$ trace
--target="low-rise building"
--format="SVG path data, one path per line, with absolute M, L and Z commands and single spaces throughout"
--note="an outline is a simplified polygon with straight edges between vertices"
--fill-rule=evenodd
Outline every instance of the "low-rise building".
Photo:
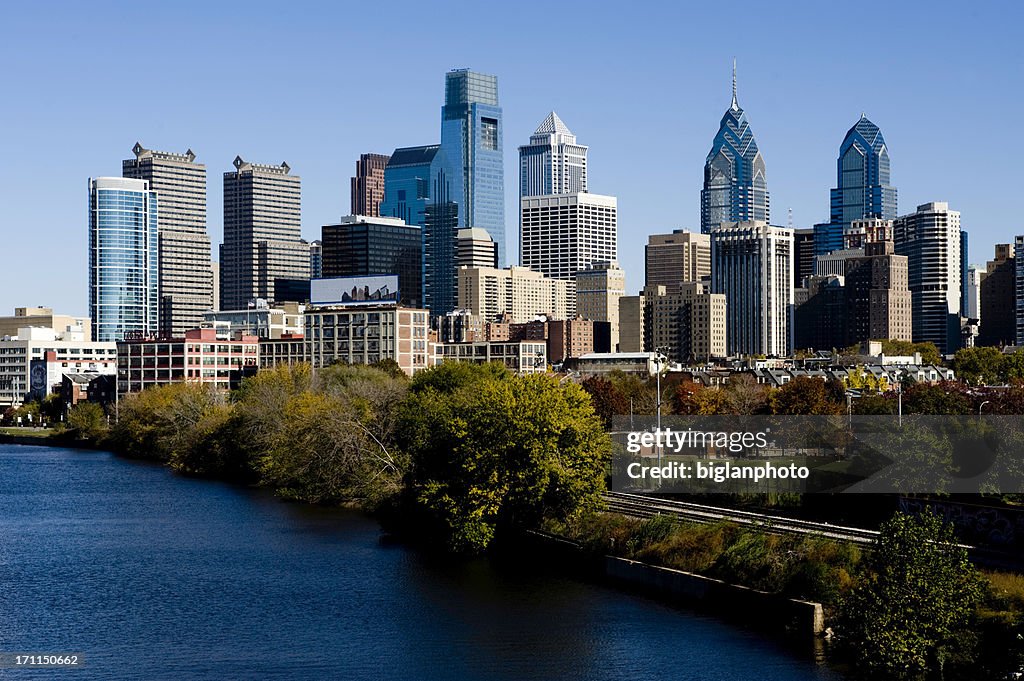
M 402 307 L 394 304 L 373 305 L 356 305 L 314 306 L 305 311 L 306 340 L 309 347 L 309 359 L 314 368 L 328 366 L 335 363 L 360 364 L 373 364 L 386 359 L 393 359 L 408 376 L 430 366 L 429 329 L 429 312 L 424 309 Z
M 586 354 L 574 360 L 572 367 L 584 376 L 608 374 L 615 371 L 642 376 L 654 376 L 659 370 L 658 352 L 641 352 L 635 353 L 617 352 L 615 353 L 594 353 Z
M 290 366 L 310 362 L 310 346 L 302 334 L 285 334 L 278 338 L 259 338 L 259 369 L 270 368 L 282 364 Z
M 302 335 L 304 331 L 304 319 L 305 305 L 294 302 L 287 302 L 273 306 L 264 301 L 256 301 L 255 306 L 244 310 L 220 311 L 209 311 L 203 314 L 202 328 L 211 328 L 223 334 L 243 333 L 256 336 L 261 339 L 275 339 L 287 335 Z
M 477 341 L 468 343 L 438 343 L 435 349 L 435 360 L 437 364 L 449 361 L 456 361 L 483 364 L 493 362 L 501 363 L 511 371 L 518 374 L 546 373 L 548 361 L 546 343 L 542 341 Z
M 251 335 L 237 334 L 230 336 L 218 332 L 214 329 L 195 329 L 186 332 L 182 339 L 151 338 L 134 334 L 126 334 L 125 340 L 117 342 L 118 393 L 122 394 L 138 392 L 152 386 L 184 382 L 208 384 L 227 391 L 243 372 L 252 372 L 258 367 L 259 359 L 258 337 Z
M 18 329 L 17 334 L 0 336 L 0 406 L 17 406 L 30 399 L 43 399 L 47 394 L 59 390 L 64 374 L 91 372 L 112 375 L 116 370 L 117 345 L 113 342 L 96 342 L 88 340 L 82 326 L 70 326 L 66 331 L 43 326 L 32 326 Z

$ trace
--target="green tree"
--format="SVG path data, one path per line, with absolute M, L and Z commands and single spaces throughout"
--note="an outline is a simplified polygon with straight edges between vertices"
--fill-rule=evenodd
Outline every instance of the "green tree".
M 590 396 L 595 412 L 602 420 L 606 428 L 612 428 L 612 420 L 615 416 L 628 414 L 629 404 L 626 398 L 610 380 L 599 376 L 592 376 L 582 381 L 581 386 Z
M 604 471 L 610 444 L 586 392 L 577 384 L 560 385 L 556 377 L 545 375 L 513 376 L 506 371 L 446 369 L 446 364 L 416 376 L 407 409 L 402 442 L 412 458 L 411 491 L 418 506 L 453 551 L 477 552 L 486 548 L 501 528 L 533 528 L 544 519 L 567 520 L 598 506 L 604 486 Z
M 905 413 L 912 414 L 937 415 L 966 415 L 972 413 L 971 401 L 965 390 L 963 384 L 948 381 L 944 381 L 934 384 L 919 382 L 904 391 L 903 403 Z
M 881 340 L 882 350 L 883 354 L 891 356 L 901 356 L 912 355 L 915 353 L 921 353 L 923 364 L 930 364 L 939 365 L 943 362 L 937 347 L 934 343 L 928 342 L 923 342 L 915 343 L 908 341 L 889 339 Z
M 867 561 L 868 574 L 841 603 L 837 627 L 842 639 L 868 667 L 891 673 L 917 673 L 942 667 L 945 662 L 961 652 L 970 640 L 973 615 L 983 593 L 983 584 L 964 549 L 958 546 L 952 527 L 929 510 L 917 517 L 898 513 L 884 524 Z
M 995 347 L 973 347 L 971 348 L 962 348 L 955 353 L 952 366 L 958 378 L 974 385 L 990 385 L 1000 382 L 1001 378 L 1005 373 L 1003 369 L 1004 355 Z
M 108 431 L 105 413 L 100 405 L 89 402 L 79 402 L 70 409 L 67 416 L 67 432 L 74 438 L 78 440 L 97 442 L 103 439 Z
M 1002 363 L 1002 373 L 1001 378 L 1008 383 L 1024 381 L 1024 350 L 1018 350 L 1013 353 L 1005 356 Z

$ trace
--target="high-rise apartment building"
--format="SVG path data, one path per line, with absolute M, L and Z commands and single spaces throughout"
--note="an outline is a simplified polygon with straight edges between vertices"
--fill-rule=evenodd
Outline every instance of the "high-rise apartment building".
M 457 234 L 457 241 L 456 258 L 458 267 L 498 267 L 497 247 L 486 231 L 480 228 L 465 228 L 459 230 Z
M 361 154 L 359 159 L 356 163 L 356 174 L 351 179 L 351 214 L 372 217 L 380 216 L 380 204 L 384 199 L 385 169 L 389 161 L 389 156 L 375 153 Z
M 815 255 L 823 255 L 841 248 L 844 231 L 853 221 L 869 217 L 892 221 L 897 215 L 897 191 L 890 184 L 890 161 L 886 144 L 879 128 L 862 114 L 860 120 L 849 130 L 840 146 L 837 162 L 837 187 L 830 190 L 830 221 L 815 226 Z
M 234 171 L 224 173 L 224 240 L 220 252 L 221 299 L 220 308 L 226 310 L 245 309 L 254 299 L 274 299 L 275 279 L 293 280 L 310 279 L 310 246 L 301 239 L 301 181 L 299 176 L 292 175 L 288 164 L 270 165 L 252 163 L 236 157 Z
M 575 276 L 576 302 L 576 314 L 585 319 L 600 322 L 607 322 L 610 326 L 610 350 L 615 351 L 619 343 L 619 299 L 625 295 L 625 273 L 616 261 L 603 261 L 594 263 L 591 267 L 577 272 Z
M 960 346 L 960 329 L 962 274 L 960 212 L 950 210 L 946 202 L 932 202 L 917 206 L 916 212 L 897 218 L 894 222 L 895 253 L 908 257 L 908 271 L 909 287 L 912 295 L 913 337 L 914 342 L 933 342 L 943 354 L 955 352 Z
M 624 296 L 619 299 L 619 352 L 628 353 L 636 353 L 643 352 L 646 345 L 644 333 L 645 322 L 644 318 L 645 304 L 645 297 L 642 293 L 636 296 Z
M 309 243 L 310 273 L 310 279 L 323 278 L 323 249 L 321 240 L 315 240 Z
M 845 306 L 847 345 L 859 344 L 869 340 L 912 340 L 912 296 L 909 286 L 908 257 L 895 254 L 891 220 L 856 220 L 851 223 L 855 229 L 865 228 L 864 256 L 847 258 L 844 271 L 845 287 Z
M 154 335 L 158 329 L 159 298 L 158 257 L 158 194 L 150 189 L 149 181 L 124 178 L 101 177 L 89 180 L 89 303 L 93 340 L 106 342 L 123 340 L 126 334 Z
M 982 346 L 1000 346 L 1013 344 L 1016 336 L 1015 324 L 1016 312 L 1015 287 L 1015 260 L 1012 244 L 995 244 L 994 259 L 988 262 L 981 278 L 980 287 L 980 312 L 981 320 L 978 338 L 976 344 Z
M 814 275 L 814 228 L 794 229 L 794 287 L 801 287 L 805 278 Z
M 767 188 L 765 164 L 751 130 L 744 111 L 739 107 L 737 97 L 735 63 L 733 65 L 732 102 L 722 119 L 705 164 L 703 188 L 701 194 L 701 233 L 709 233 L 720 224 L 752 220 L 767 222 L 770 218 L 769 192 Z
M 524 266 L 552 278 L 573 281 L 576 273 L 589 268 L 598 262 L 617 260 L 617 201 L 615 197 L 586 193 L 524 197 L 520 198 L 521 214 L 520 257 Z
M 699 281 L 710 276 L 711 270 L 710 238 L 709 234 L 696 233 L 678 228 L 670 234 L 657 234 L 649 235 L 645 251 L 645 286 L 671 286 L 685 282 Z
M 1015 345 L 1020 346 L 1024 345 L 1024 235 L 1017 235 L 1014 241 L 1014 285 L 1015 313 L 1014 317 L 1015 327 Z
M 445 89 L 445 102 L 441 111 L 441 147 L 444 152 L 442 157 L 451 185 L 450 199 L 459 205 L 457 227 L 476 227 L 485 229 L 497 244 L 500 263 L 505 263 L 504 176 L 502 145 L 503 134 L 502 109 L 498 103 L 497 80 L 496 76 L 477 73 L 466 69 L 457 69 L 446 74 Z
M 207 230 L 206 165 L 195 162 L 196 155 L 190 150 L 182 154 L 150 150 L 136 142 L 132 150 L 135 158 L 123 160 L 122 177 L 148 181 L 150 190 L 158 192 L 160 206 L 158 224 L 158 289 L 159 301 L 158 326 L 162 333 L 180 337 L 187 330 L 198 327 L 204 313 L 213 307 L 213 274 L 210 267 L 211 243 Z
M 793 230 L 769 225 L 761 220 L 723 224 L 711 232 L 712 274 L 712 292 L 725 294 L 727 303 L 727 350 L 729 355 L 761 355 L 771 357 L 786 357 L 793 349 Z
M 408 225 L 399 218 L 373 217 L 355 215 L 343 217 L 339 223 L 322 227 L 323 258 L 323 274 L 324 278 L 384 275 L 397 275 L 401 304 L 408 307 L 418 308 L 422 299 L 421 278 L 422 246 L 422 231 L 417 225 Z
M 555 113 L 551 112 L 531 135 L 529 145 L 519 146 L 520 164 L 520 196 L 534 196 L 556 194 L 567 194 L 587 191 L 587 155 L 588 147 L 577 143 L 576 137 Z
M 985 272 L 984 269 L 977 265 L 971 265 L 968 269 L 964 294 L 964 299 L 963 316 L 978 321 L 980 328 L 981 316 L 980 296 L 981 284 Z
M 546 315 L 553 319 L 569 319 L 568 301 L 570 282 L 550 278 L 524 267 L 514 266 L 505 270 L 487 267 L 463 268 L 458 271 L 458 308 L 474 315 L 479 315 L 492 322 L 500 316 L 507 315 L 512 323 L 520 323 L 529 321 L 538 315 Z

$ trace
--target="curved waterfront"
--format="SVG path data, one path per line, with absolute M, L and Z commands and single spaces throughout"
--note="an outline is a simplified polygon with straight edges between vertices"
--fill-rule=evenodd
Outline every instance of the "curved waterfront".
M 87 666 L 76 671 L 1 671 L 1 678 L 290 679 L 581 679 L 758 679 L 762 681 L 839 678 L 834 674 L 758 635 L 639 597 L 544 572 L 497 566 L 484 559 L 459 564 L 437 560 L 405 547 L 379 545 L 377 523 L 357 513 L 283 503 L 265 492 L 174 475 L 161 466 L 124 460 L 102 452 L 0 445 L 0 651 L 74 652 L 84 654 Z

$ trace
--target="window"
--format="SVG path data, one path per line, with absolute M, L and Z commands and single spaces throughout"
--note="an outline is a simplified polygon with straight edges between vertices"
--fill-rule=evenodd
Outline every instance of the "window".
M 482 148 L 486 150 L 498 150 L 498 120 L 490 118 L 481 118 L 481 140 Z

